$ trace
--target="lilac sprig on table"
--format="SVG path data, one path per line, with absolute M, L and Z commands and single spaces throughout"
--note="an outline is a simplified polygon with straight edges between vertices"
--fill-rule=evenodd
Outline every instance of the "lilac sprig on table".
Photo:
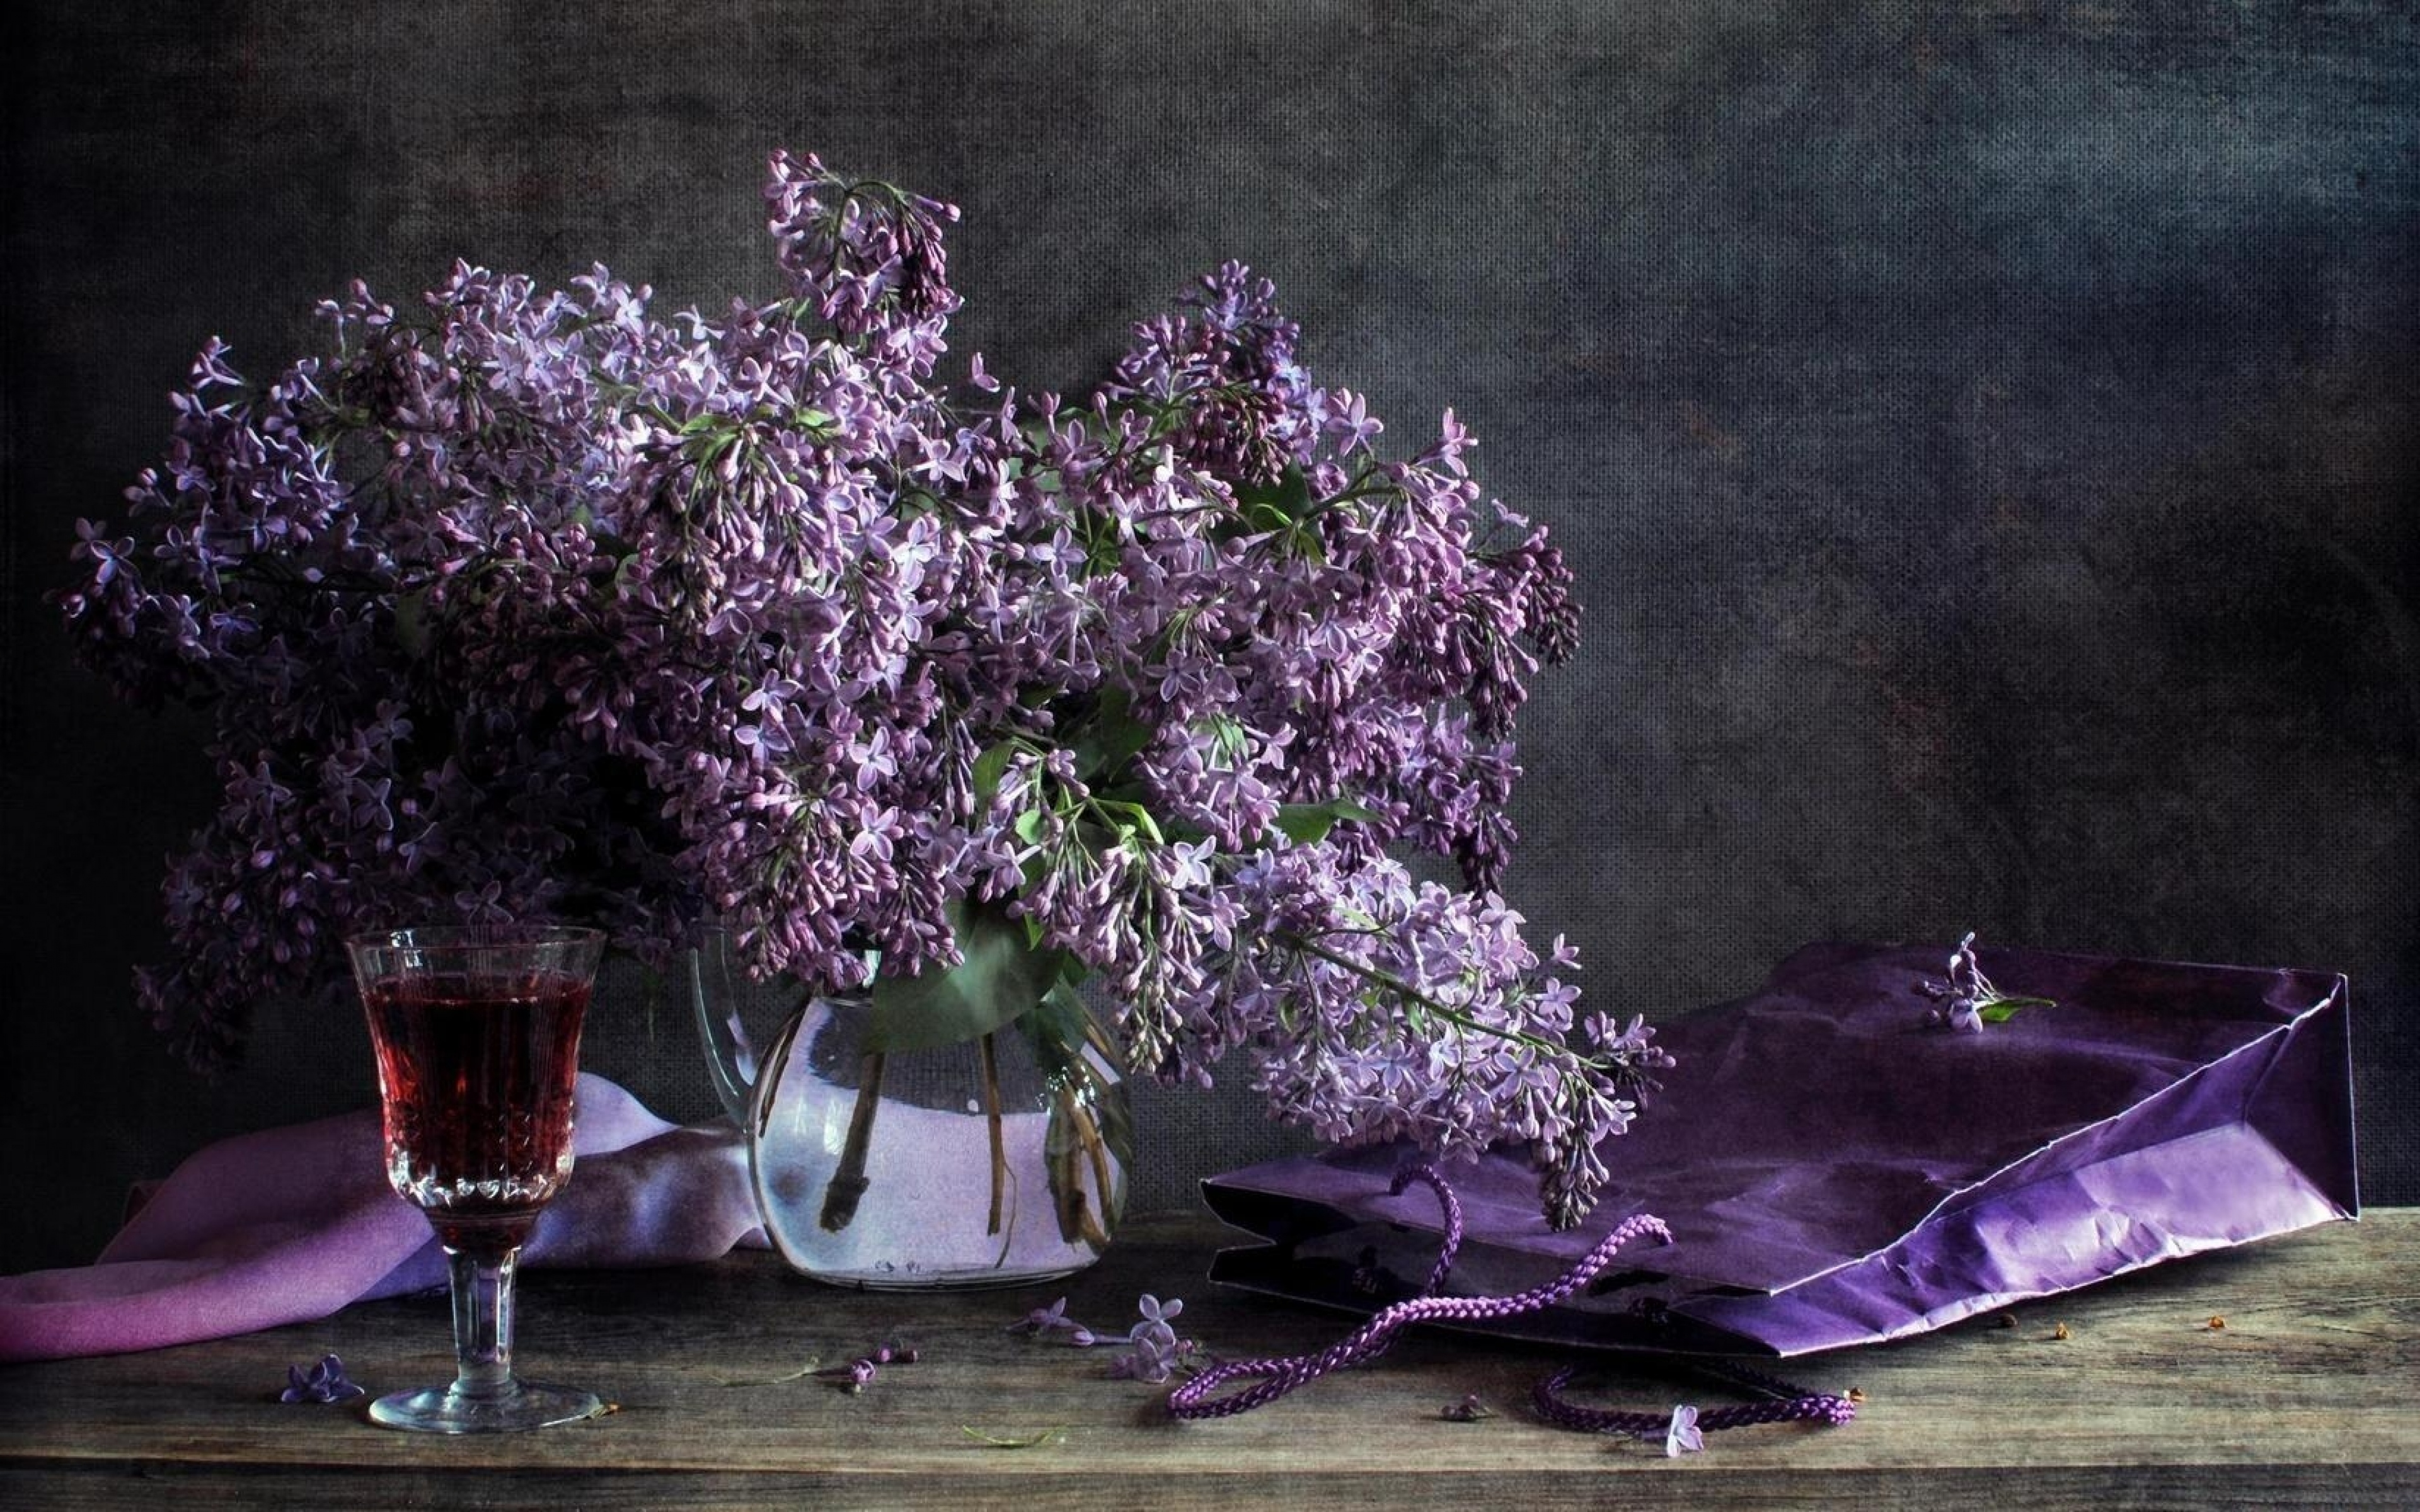
M 1543 530 L 1486 495 L 1469 470 L 1473 437 L 1452 414 L 1400 455 L 1362 393 L 1315 381 L 1268 282 L 1229 263 L 1171 313 L 1140 323 L 1106 382 L 1086 396 L 1019 392 L 972 360 L 949 382 L 948 205 L 784 152 L 772 158 L 765 202 L 784 287 L 772 301 L 658 317 L 648 293 L 596 268 L 561 288 L 462 264 L 421 301 L 394 305 L 361 285 L 321 306 L 329 347 L 256 382 L 212 340 L 176 399 L 168 455 L 130 488 L 125 524 L 81 523 L 64 615 L 84 656 L 134 701 L 209 710 L 220 807 L 170 869 L 163 893 L 173 957 L 137 979 L 149 1014 L 198 1063 L 234 1056 L 254 1002 L 342 986 L 337 940 L 404 918 L 580 918 L 656 964 L 727 927 L 753 972 L 833 991 L 872 986 L 876 1006 L 974 1039 L 1088 983 L 1113 1000 L 1125 1056 L 1144 1074 L 1199 1086 L 1233 1052 L 1279 1115 L 1342 1143 L 1407 1138 L 1435 1155 L 1527 1149 L 1555 1222 L 1574 1221 L 1606 1180 L 1596 1147 L 1626 1126 L 1663 1059 L 1639 1023 L 1575 1013 L 1569 948 L 1535 949 L 1497 890 L 1513 850 L 1514 727 L 1533 672 L 1578 646 L 1572 572 Z M 1452 860 L 1468 891 L 1415 879 L 1402 853 Z
M 1172 1323 L 1186 1306 L 1181 1299 L 1163 1300 L 1146 1292 L 1138 1299 L 1139 1320 L 1123 1335 L 1098 1332 L 1066 1317 L 1064 1297 L 1008 1326 L 1005 1331 L 1041 1337 L 1064 1330 L 1071 1347 L 1085 1349 L 1103 1348 L 1113 1350 L 1108 1372 L 1109 1378 L 1164 1384 L 1179 1372 L 1202 1368 L 1210 1359 L 1197 1341 L 1179 1337 Z
M 1947 982 L 1920 981 L 1917 990 L 1935 1003 L 1925 1015 L 1928 1026 L 1978 1033 L 1986 1025 L 2005 1023 L 2024 1007 L 2055 1007 L 2052 998 L 2001 993 L 1980 970 L 1976 946 L 1977 933 L 1969 931 L 1948 959 Z
M 877 1379 L 880 1367 L 895 1364 L 912 1365 L 922 1363 L 922 1350 L 916 1347 L 883 1343 L 840 1365 L 827 1367 L 817 1359 L 812 1359 L 796 1370 L 768 1380 L 725 1380 L 721 1384 L 733 1387 L 759 1387 L 783 1384 L 810 1379 L 822 1381 L 847 1394 L 859 1395 Z
M 287 1383 L 279 1397 L 280 1402 L 287 1404 L 309 1403 L 326 1404 L 354 1399 L 366 1396 L 365 1389 L 349 1380 L 339 1355 L 330 1351 L 310 1366 L 288 1365 Z

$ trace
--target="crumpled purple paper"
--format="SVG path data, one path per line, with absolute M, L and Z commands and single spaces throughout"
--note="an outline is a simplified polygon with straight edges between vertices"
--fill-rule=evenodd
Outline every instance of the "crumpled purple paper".
M 216 1337 L 328 1316 L 350 1303 L 445 1285 L 448 1272 L 424 1215 L 387 1186 L 379 1114 L 367 1111 L 226 1139 L 190 1157 L 154 1194 L 92 1265 L 0 1277 L 0 1363 L 117 1353 Z M 763 1247 L 742 1140 L 728 1125 L 684 1130 L 658 1119 L 615 1083 L 583 1072 L 577 1090 L 574 1177 L 541 1217 L 523 1258 L 531 1266 L 646 1267 L 710 1259 L 741 1245 Z
M 1983 957 L 2002 991 L 2055 999 L 1970 1034 L 1926 1026 L 1922 980 L 1939 977 L 1947 950 L 1823 944 L 1800 949 L 1751 997 L 1662 1023 L 1657 1037 L 1679 1059 L 1645 1114 L 1604 1151 L 1614 1179 L 1587 1224 L 1557 1234 L 1540 1217 L 1534 1172 L 1506 1154 L 1450 1168 L 1468 1228 L 1450 1290 L 1504 1295 L 1538 1285 L 1634 1212 L 1663 1217 L 1676 1241 L 1569 1304 L 1490 1326 L 1496 1332 L 1560 1343 L 1680 1351 L 1797 1353 L 1908 1335 L 2163 1260 L 2357 1215 L 2346 982 L 2335 974 L 2128 961 L 1986 948 Z M 1266 1163 L 1204 1182 L 1214 1211 L 1271 1243 L 1221 1254 L 1212 1277 L 1254 1289 L 1369 1311 L 1423 1276 L 1435 1253 L 1436 1204 L 1419 1189 L 1389 1198 L 1388 1180 L 1409 1152 L 1389 1147 Z

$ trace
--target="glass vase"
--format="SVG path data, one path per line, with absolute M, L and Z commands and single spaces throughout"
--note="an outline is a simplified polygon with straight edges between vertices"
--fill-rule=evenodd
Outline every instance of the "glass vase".
M 981 1038 L 914 1049 L 879 1049 L 872 1042 L 870 1001 L 861 995 L 812 996 L 787 1012 L 759 1056 L 747 1030 L 747 999 L 763 994 L 740 982 L 720 938 L 692 955 L 690 987 L 720 1095 L 747 1135 L 753 1191 L 769 1239 L 792 1267 L 823 1282 L 877 1289 L 1005 1287 L 1066 1275 L 1092 1264 L 1109 1245 L 1123 1210 L 1131 1151 L 1129 1103 L 1114 1041 L 1087 1011 L 1033 1011 Z

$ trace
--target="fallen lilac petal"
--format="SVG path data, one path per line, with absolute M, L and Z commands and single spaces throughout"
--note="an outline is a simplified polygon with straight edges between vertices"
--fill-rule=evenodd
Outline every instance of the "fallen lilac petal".
M 1665 1453 L 1670 1458 L 1678 1458 L 1684 1454 L 1703 1452 L 1704 1444 L 1702 1430 L 1698 1426 L 1699 1411 L 1695 1406 L 1683 1404 L 1675 1407 L 1664 1439 Z

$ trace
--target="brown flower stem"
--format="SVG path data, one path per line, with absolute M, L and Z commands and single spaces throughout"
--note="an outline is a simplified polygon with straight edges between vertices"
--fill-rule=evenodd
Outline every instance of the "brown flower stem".
M 1109 1036 L 1103 1025 L 1087 1012 L 1082 1015 L 1086 1041 L 1101 1056 L 1108 1066 L 1124 1071 L 1128 1067 L 1125 1051 Z M 1091 1066 L 1082 1066 L 1087 1075 L 1098 1075 Z
M 1069 1086 L 1059 1088 L 1060 1109 L 1091 1165 L 1099 1199 L 1097 1213 L 1107 1213 L 1110 1203 L 1111 1180 L 1104 1141 L 1094 1119 Z M 1106 1249 L 1110 1240 L 1102 1227 L 1094 1204 L 1087 1202 L 1080 1185 L 1073 1184 L 1063 1195 L 1063 1228 L 1072 1225 L 1083 1242 L 1097 1251 Z
M 1008 1171 L 1004 1141 L 1004 1128 L 995 1035 L 987 1032 L 980 1040 L 984 1103 L 987 1121 L 991 1166 L 987 1235 L 997 1235 L 1001 1231 L 1004 1186 Z
M 1109 1211 L 1112 1200 L 1112 1180 L 1105 1142 L 1089 1112 L 1079 1112 L 1079 1136 L 1093 1171 L 1098 1199 L 1097 1211 L 1105 1214 Z
M 819 1223 L 825 1230 L 837 1233 L 845 1229 L 854 1218 L 860 1201 L 870 1184 L 865 1173 L 876 1114 L 880 1101 L 886 1057 L 876 1052 L 862 1057 L 861 1076 L 839 1164 L 827 1187 Z

